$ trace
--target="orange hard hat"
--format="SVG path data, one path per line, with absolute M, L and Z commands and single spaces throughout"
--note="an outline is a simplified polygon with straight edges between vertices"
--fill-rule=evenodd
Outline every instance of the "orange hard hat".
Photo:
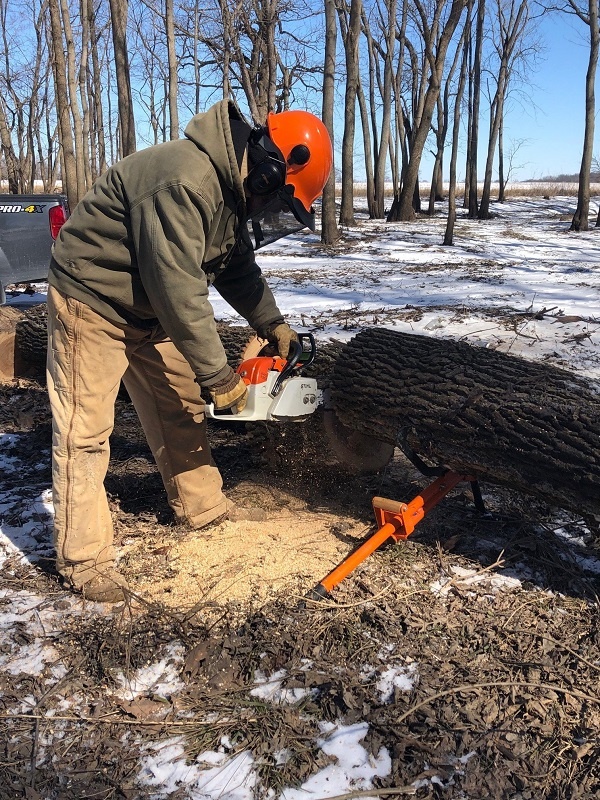
M 322 193 L 329 176 L 333 161 L 333 156 L 331 140 L 326 127 L 320 119 L 311 113 L 303 110 L 291 110 L 278 113 L 269 113 L 267 119 L 268 135 L 284 156 L 286 164 L 286 184 L 291 184 L 294 189 L 294 197 L 300 201 L 307 212 L 310 212 L 312 204 Z

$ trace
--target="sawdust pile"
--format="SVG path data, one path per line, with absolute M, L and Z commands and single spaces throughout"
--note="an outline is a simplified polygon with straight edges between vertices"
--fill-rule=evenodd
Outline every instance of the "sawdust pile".
M 366 533 L 364 522 L 349 519 L 340 524 L 340 519 L 332 514 L 316 514 L 303 511 L 295 511 L 277 515 L 265 521 L 224 521 L 208 531 L 190 531 L 177 539 L 167 538 L 154 545 L 150 554 L 157 562 L 152 570 L 144 570 L 141 580 L 134 585 L 135 591 L 147 601 L 156 601 L 180 611 L 193 608 L 196 604 L 232 602 L 254 607 L 279 594 L 303 596 L 344 558 L 351 548 L 347 541 L 355 538 L 357 543 Z M 135 564 L 143 557 L 144 543 L 137 542 L 126 548 L 127 574 L 135 573 Z

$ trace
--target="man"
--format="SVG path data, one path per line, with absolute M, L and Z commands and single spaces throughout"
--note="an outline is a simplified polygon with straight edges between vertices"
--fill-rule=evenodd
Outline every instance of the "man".
M 250 227 L 257 247 L 307 226 L 314 229 L 313 201 L 321 194 L 332 164 L 331 143 L 324 125 L 309 112 L 291 111 L 269 115 L 267 128 L 251 128 L 230 101 L 223 101 L 191 119 L 183 139 L 154 146 L 127 157 L 109 169 L 78 204 L 55 243 L 49 277 L 48 308 L 49 328 L 48 385 L 53 417 L 53 472 L 54 534 L 58 571 L 67 585 L 94 601 L 116 602 L 124 598 L 127 583 L 115 568 L 112 522 L 103 485 L 109 461 L 109 438 L 114 422 L 114 405 L 121 378 L 134 404 L 165 485 L 168 501 L 177 518 L 199 529 L 226 515 L 233 505 L 222 492 L 222 478 L 211 456 L 200 389 L 207 389 L 217 409 L 243 410 L 248 388 L 227 362 L 207 293 L 211 283 L 238 313 L 285 358 L 295 332 L 287 325 L 255 261 Z

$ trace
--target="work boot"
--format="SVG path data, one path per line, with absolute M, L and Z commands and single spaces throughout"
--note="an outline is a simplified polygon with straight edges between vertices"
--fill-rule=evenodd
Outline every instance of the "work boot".
M 268 519 L 268 514 L 265 509 L 255 506 L 247 506 L 243 507 L 233 503 L 230 503 L 226 511 L 208 522 L 201 525 L 197 525 L 191 524 L 188 519 L 180 522 L 189 529 L 207 531 L 213 529 L 222 523 L 228 520 L 234 522 L 246 521 L 261 522 Z
M 86 599 L 94 602 L 115 603 L 124 601 L 128 590 L 128 585 L 126 579 L 115 569 L 110 568 L 100 573 L 99 573 L 80 586 L 70 586 L 74 591 L 79 593 Z

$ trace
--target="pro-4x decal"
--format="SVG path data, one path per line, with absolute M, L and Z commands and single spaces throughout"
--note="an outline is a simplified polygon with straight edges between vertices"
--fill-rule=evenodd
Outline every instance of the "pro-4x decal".
M 42 204 L 30 204 L 26 206 L 19 204 L 7 204 L 3 205 L 0 205 L 0 213 L 17 213 L 21 212 L 34 213 L 43 213 L 44 205 Z

